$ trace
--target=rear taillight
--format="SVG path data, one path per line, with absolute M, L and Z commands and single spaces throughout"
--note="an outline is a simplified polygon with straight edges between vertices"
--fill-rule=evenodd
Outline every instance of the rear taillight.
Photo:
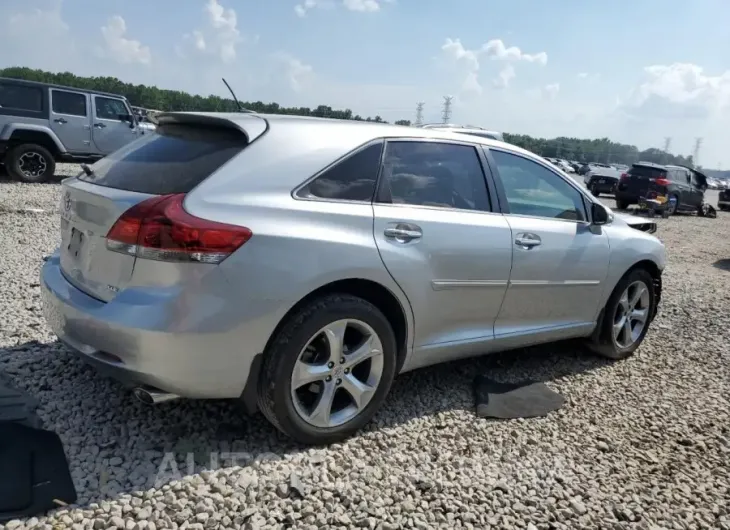
M 625 181 L 623 180 L 627 180 L 629 176 L 628 173 L 622 173 L 620 177 L 620 180 Z
M 659 185 L 660 186 L 667 186 L 670 184 L 670 180 L 663 178 L 659 178 L 655 180 L 655 184 Z
M 106 246 L 109 250 L 148 259 L 179 262 L 219 263 L 235 251 L 252 237 L 252 232 L 247 228 L 198 218 L 186 212 L 183 208 L 184 193 L 150 198 L 128 209 L 113 225 L 106 237 Z

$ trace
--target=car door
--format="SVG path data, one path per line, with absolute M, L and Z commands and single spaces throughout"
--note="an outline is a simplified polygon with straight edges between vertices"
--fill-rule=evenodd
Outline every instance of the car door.
M 131 112 L 123 99 L 94 95 L 93 99 L 94 115 L 92 136 L 94 144 L 100 154 L 108 155 L 132 141 L 138 136 L 137 126 L 128 120 Z
M 409 299 L 414 313 L 415 330 L 413 367 L 483 352 L 494 333 L 494 324 L 507 288 L 512 256 L 510 228 L 502 214 L 493 211 L 483 165 L 483 153 L 471 144 L 438 141 L 398 139 L 387 141 L 379 186 L 374 205 L 374 237 L 384 265 Z
M 89 105 L 89 97 L 86 93 L 57 89 L 50 89 L 51 106 L 50 123 L 52 129 L 69 153 L 84 154 L 91 152 L 91 135 Z
M 540 333 L 555 339 L 577 336 L 591 330 L 599 312 L 598 302 L 603 291 L 609 263 L 609 243 L 605 231 L 589 224 L 585 198 L 577 186 L 551 169 L 548 165 L 510 151 L 489 148 L 488 154 L 500 196 L 500 206 L 511 229 L 513 256 L 509 286 L 495 325 L 495 338 L 530 336 L 530 340 L 540 340 Z

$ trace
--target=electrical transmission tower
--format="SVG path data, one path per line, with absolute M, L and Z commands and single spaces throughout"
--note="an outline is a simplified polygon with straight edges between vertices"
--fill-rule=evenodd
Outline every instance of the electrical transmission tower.
M 453 96 L 444 96 L 444 100 L 442 114 L 442 120 L 444 124 L 448 124 L 450 122 L 451 114 L 451 107 L 453 99 Z
M 665 137 L 664 149 L 662 150 L 664 151 L 663 158 L 663 162 L 666 164 L 669 153 L 669 150 L 671 146 L 671 137 Z
M 693 154 L 693 166 L 695 167 L 699 167 L 699 153 L 702 145 L 703 139 L 704 138 L 698 137 L 696 140 L 694 149 Z
M 423 111 L 425 103 L 423 102 L 418 102 L 417 105 L 416 110 L 416 114 L 415 125 L 420 127 L 423 123 Z

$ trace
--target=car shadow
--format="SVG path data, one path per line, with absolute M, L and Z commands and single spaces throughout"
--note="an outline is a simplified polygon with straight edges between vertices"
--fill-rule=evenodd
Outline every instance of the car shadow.
M 15 179 L 8 174 L 4 166 L 5 165 L 0 164 L 0 184 L 18 183 L 20 184 L 21 182 Z M 56 174 L 44 182 L 35 184 L 58 184 L 62 180 L 69 177 L 71 175 Z
M 15 387 L 28 393 L 40 403 L 37 412 L 45 428 L 57 433 L 63 442 L 79 497 L 77 507 L 144 490 L 209 469 L 238 466 L 232 470 L 239 474 L 265 459 L 298 461 L 316 453 L 319 449 L 300 445 L 280 433 L 259 414 L 247 417 L 236 402 L 223 400 L 178 400 L 150 407 L 135 400 L 130 390 L 100 375 L 80 360 L 59 342 L 43 343 L 33 341 L 18 346 L 0 349 L 0 369 Z M 472 386 L 474 376 L 487 373 L 491 379 L 502 382 L 535 381 L 556 382 L 565 376 L 587 372 L 607 366 L 610 362 L 587 353 L 579 342 L 570 341 L 506 352 L 421 369 L 398 376 L 381 412 L 356 436 L 380 436 L 383 431 L 417 419 L 455 410 L 473 411 L 475 407 Z
M 713 267 L 725 271 L 730 272 L 730 258 L 726 258 L 728 259 L 720 259 L 713 263 Z

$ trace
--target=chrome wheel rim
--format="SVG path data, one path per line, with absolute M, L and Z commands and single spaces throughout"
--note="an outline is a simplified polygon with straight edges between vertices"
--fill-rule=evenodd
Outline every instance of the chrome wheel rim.
M 641 335 L 645 328 L 649 318 L 650 304 L 650 296 L 649 289 L 643 281 L 636 281 L 629 285 L 622 294 L 619 300 L 614 318 L 613 329 L 613 336 L 617 345 L 622 348 L 627 348 L 635 344 Z
M 291 397 L 297 414 L 307 423 L 317 428 L 333 428 L 351 421 L 367 407 L 378 389 L 383 373 L 383 353 L 382 342 L 373 328 L 364 322 L 354 319 L 343 319 L 328 324 L 311 337 L 298 356 L 290 378 Z
M 22 154 L 19 158 L 18 166 L 20 170 L 25 176 L 32 177 L 37 177 L 43 175 L 47 169 L 47 163 L 44 156 L 37 152 L 30 151 Z

